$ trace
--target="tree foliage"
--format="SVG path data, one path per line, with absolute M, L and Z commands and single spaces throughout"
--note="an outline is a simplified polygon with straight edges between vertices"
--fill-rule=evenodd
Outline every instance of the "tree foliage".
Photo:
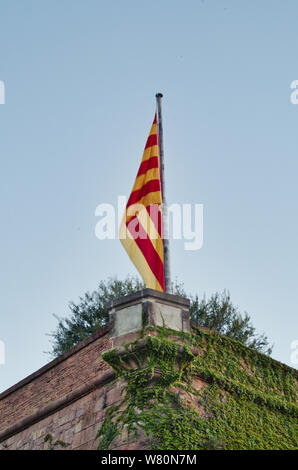
M 79 303 L 69 302 L 70 316 L 64 317 L 55 316 L 58 321 L 57 329 L 51 334 L 53 341 L 51 354 L 55 357 L 60 355 L 108 323 L 108 306 L 111 301 L 125 295 L 131 294 L 144 288 L 144 284 L 136 277 L 128 277 L 122 281 L 112 277 L 107 281 L 101 281 L 97 289 L 91 293 L 87 292 L 84 296 L 79 298 Z M 248 313 L 241 314 L 238 308 L 232 304 L 229 293 L 225 291 L 211 295 L 209 299 L 204 298 L 199 300 L 198 296 L 188 296 L 185 291 L 183 285 L 176 282 L 173 286 L 173 292 L 184 297 L 189 297 L 191 302 L 190 311 L 191 320 L 201 326 L 216 330 L 222 334 L 237 340 L 250 347 L 264 353 L 271 354 L 272 349 L 269 345 L 267 337 L 263 334 L 258 335 L 252 324 Z
M 241 314 L 238 308 L 232 304 L 229 292 L 225 291 L 221 293 L 214 293 L 207 301 L 205 297 L 200 301 L 197 296 L 191 298 L 190 314 L 193 321 L 197 323 L 198 325 L 217 330 L 219 333 L 239 341 L 247 346 L 270 355 L 272 351 L 272 346 L 269 346 L 267 337 L 264 334 L 258 335 L 255 328 L 252 324 L 251 319 L 247 312 Z

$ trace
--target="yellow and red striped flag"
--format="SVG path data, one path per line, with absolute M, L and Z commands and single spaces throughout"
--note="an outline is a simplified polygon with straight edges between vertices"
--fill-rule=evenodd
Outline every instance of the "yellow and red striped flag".
M 147 287 L 161 291 L 165 291 L 164 267 L 164 247 L 162 235 L 162 216 L 161 212 L 162 198 L 158 133 L 157 118 L 156 113 L 145 148 L 142 159 L 132 191 L 126 206 L 125 213 L 119 231 L 119 237 L 130 258 L 141 275 Z

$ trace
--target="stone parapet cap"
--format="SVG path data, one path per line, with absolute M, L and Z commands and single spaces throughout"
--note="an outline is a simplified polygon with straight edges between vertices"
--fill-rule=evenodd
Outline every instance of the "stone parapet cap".
M 146 288 L 139 291 L 119 298 L 110 302 L 109 307 L 110 310 L 117 310 L 122 309 L 127 306 L 134 305 L 149 300 L 153 301 L 157 301 L 161 303 L 172 306 L 178 306 L 182 308 L 189 309 L 190 304 L 190 300 L 179 296 L 167 293 L 161 292 L 150 288 Z

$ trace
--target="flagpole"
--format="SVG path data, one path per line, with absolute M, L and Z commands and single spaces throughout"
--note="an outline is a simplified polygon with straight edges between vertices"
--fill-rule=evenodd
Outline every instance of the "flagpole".
M 169 231 L 168 208 L 165 193 L 164 159 L 163 136 L 162 111 L 161 100 L 163 96 L 160 92 L 156 94 L 157 110 L 157 117 L 158 129 L 159 143 L 161 184 L 162 198 L 162 216 L 163 228 L 164 250 L 164 266 L 165 288 L 165 293 L 171 293 L 172 291 L 170 269 L 170 260 L 169 237 Z

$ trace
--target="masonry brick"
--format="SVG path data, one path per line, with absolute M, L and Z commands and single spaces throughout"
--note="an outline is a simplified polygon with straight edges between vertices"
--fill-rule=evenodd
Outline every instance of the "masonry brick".
M 67 353 L 47 365 L 0 395 L 0 450 L 26 450 L 33 449 L 44 450 L 49 449 L 50 443 L 44 440 L 47 434 L 52 435 L 52 443 L 59 440 L 69 444 L 68 449 L 88 450 L 97 448 L 99 441 L 95 439 L 96 433 L 105 417 L 106 408 L 119 403 L 125 395 L 125 382 L 121 380 L 114 381 L 113 371 L 100 358 L 102 353 L 111 348 L 112 344 L 107 329 L 103 329 L 77 346 Z M 185 406 L 198 412 L 205 419 L 209 417 L 197 394 L 209 386 L 201 377 L 194 377 L 192 383 L 195 393 L 173 387 L 172 392 L 178 393 Z M 146 449 L 150 448 L 150 439 L 141 428 L 136 441 L 133 435 L 127 438 L 127 431 L 124 427 L 121 434 L 115 438 L 112 444 L 112 449 L 125 450 Z M 246 366 L 242 363 L 244 372 L 249 373 Z M 160 371 L 155 370 L 156 375 L 155 380 Z M 225 399 L 224 391 L 222 399 Z
M 102 333 L 98 332 L 94 337 L 93 341 L 83 342 L 68 353 L 46 365 L 46 366 L 6 391 L 0 394 L 0 414 L 1 418 L 0 427 L 0 431 L 15 423 L 15 422 L 32 414 L 51 402 L 69 393 L 78 387 L 84 385 L 94 379 L 99 377 L 103 372 L 108 370 L 108 366 L 103 361 L 99 359 L 102 353 L 111 348 L 111 343 L 106 328 Z M 85 358 L 84 364 L 82 367 L 82 358 Z
M 67 353 L 47 365 L 0 395 L 0 434 L 13 426 L 17 430 L 0 443 L 0 449 L 49 449 L 49 442 L 45 443 L 44 439 L 47 434 L 51 435 L 54 443 L 58 439 L 71 445 L 67 449 L 90 448 L 100 424 L 104 418 L 104 409 L 107 391 L 110 393 L 110 400 L 119 397 L 118 390 L 114 395 L 113 390 L 115 385 L 107 387 L 99 381 L 107 372 L 112 378 L 112 373 L 104 362 L 100 359 L 103 352 L 111 348 L 111 342 L 106 328 L 79 344 Z M 20 429 L 17 427 L 22 420 L 28 420 Z M 41 411 L 46 409 L 50 407 L 48 414 L 42 415 Z M 53 407 L 57 401 L 57 409 Z M 36 413 L 41 413 L 40 418 Z M 29 422 L 35 417 L 35 421 Z

